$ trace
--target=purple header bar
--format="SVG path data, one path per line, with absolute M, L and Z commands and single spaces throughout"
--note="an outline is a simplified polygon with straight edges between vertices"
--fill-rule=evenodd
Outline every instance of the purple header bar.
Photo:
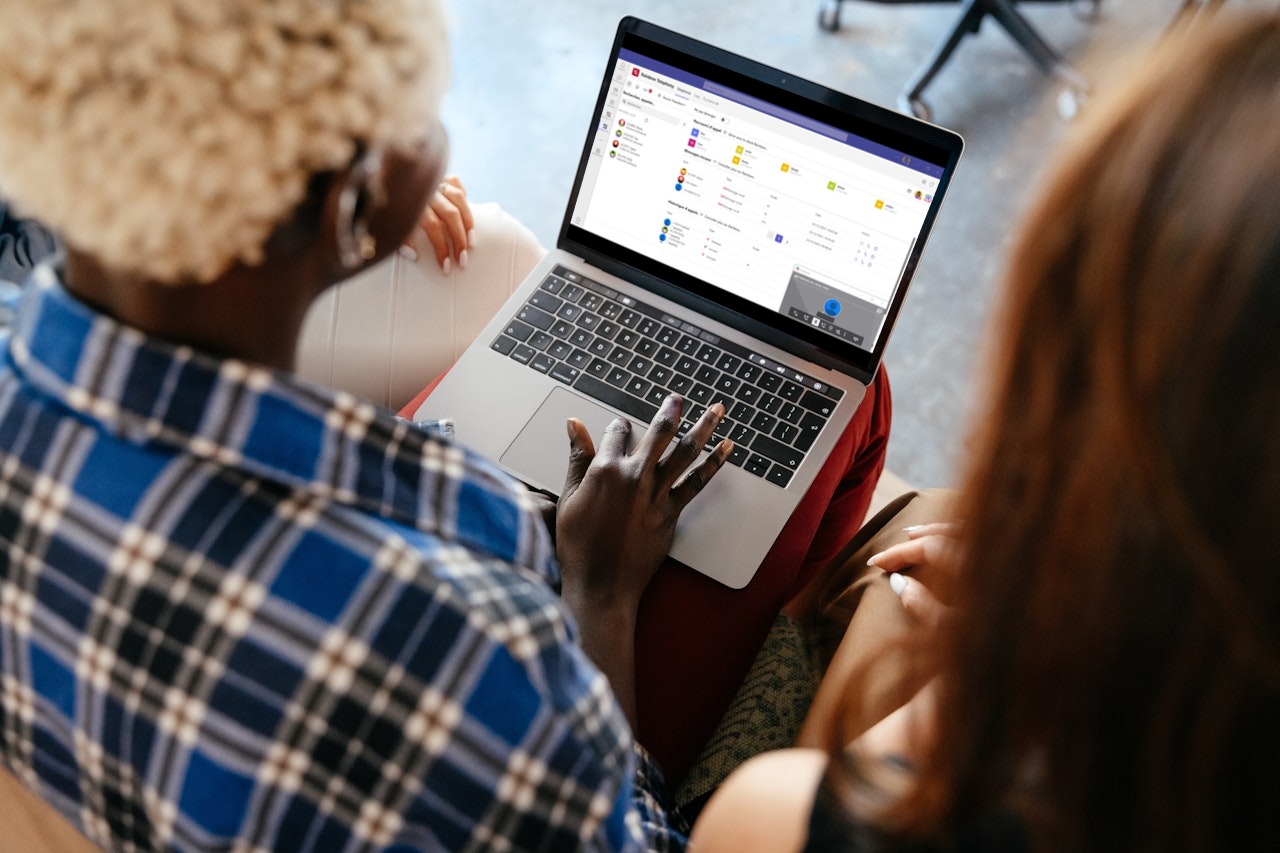
M 721 97 L 848 145 L 857 149 L 932 177 L 942 178 L 943 167 L 896 150 L 715 82 L 624 48 L 619 50 L 619 59 L 682 82 L 702 91 Z

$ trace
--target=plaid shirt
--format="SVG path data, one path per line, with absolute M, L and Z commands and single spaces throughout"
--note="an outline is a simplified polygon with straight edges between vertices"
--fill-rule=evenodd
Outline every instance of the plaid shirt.
M 574 643 L 574 627 L 555 593 L 558 571 L 546 530 L 522 488 L 482 459 L 352 397 L 239 361 L 215 359 L 119 325 L 70 297 L 46 265 L 26 286 L 0 374 L 0 752 L 7 767 L 99 844 L 116 849 L 336 850 L 681 848 L 684 838 L 667 826 L 654 769 L 635 746 L 605 680 Z

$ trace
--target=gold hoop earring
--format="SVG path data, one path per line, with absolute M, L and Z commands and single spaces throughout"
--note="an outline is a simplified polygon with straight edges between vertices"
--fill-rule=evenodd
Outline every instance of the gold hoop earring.
M 375 202 L 380 202 L 385 193 L 382 183 L 381 153 L 372 149 L 353 166 L 338 198 L 338 208 L 335 223 L 335 239 L 340 263 L 347 271 L 356 269 L 375 256 L 377 251 L 377 241 L 368 231 L 367 222 L 363 216 L 356 216 L 361 195 L 367 192 Z

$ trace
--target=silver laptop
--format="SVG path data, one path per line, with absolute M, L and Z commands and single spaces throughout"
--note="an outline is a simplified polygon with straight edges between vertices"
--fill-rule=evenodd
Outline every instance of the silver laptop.
M 577 416 L 597 438 L 615 416 L 630 418 L 638 441 L 668 392 L 686 398 L 684 431 L 716 400 L 728 411 L 712 442 L 728 436 L 736 443 L 732 457 L 679 521 L 672 557 L 734 589 L 747 585 L 850 420 L 870 383 L 964 145 L 954 133 L 890 111 L 630 17 L 619 25 L 556 247 L 519 288 L 420 408 L 418 418 L 453 418 L 459 440 L 494 459 L 532 487 L 557 495 L 563 486 L 569 452 L 564 421 Z

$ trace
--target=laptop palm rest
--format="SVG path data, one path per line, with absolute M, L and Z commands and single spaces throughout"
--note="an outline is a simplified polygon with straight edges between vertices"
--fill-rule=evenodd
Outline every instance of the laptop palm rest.
M 734 589 L 744 587 L 753 577 L 762 555 L 766 554 L 794 505 L 780 500 L 781 491 L 762 480 L 726 465 L 682 513 L 670 557 Z M 570 454 L 565 420 L 573 416 L 584 423 L 598 449 L 606 426 L 619 415 L 565 388 L 554 388 L 499 459 L 503 465 L 530 486 L 558 495 L 562 492 Z M 632 422 L 631 450 L 647 435 L 647 426 Z M 713 534 L 733 518 L 741 522 L 728 539 Z

